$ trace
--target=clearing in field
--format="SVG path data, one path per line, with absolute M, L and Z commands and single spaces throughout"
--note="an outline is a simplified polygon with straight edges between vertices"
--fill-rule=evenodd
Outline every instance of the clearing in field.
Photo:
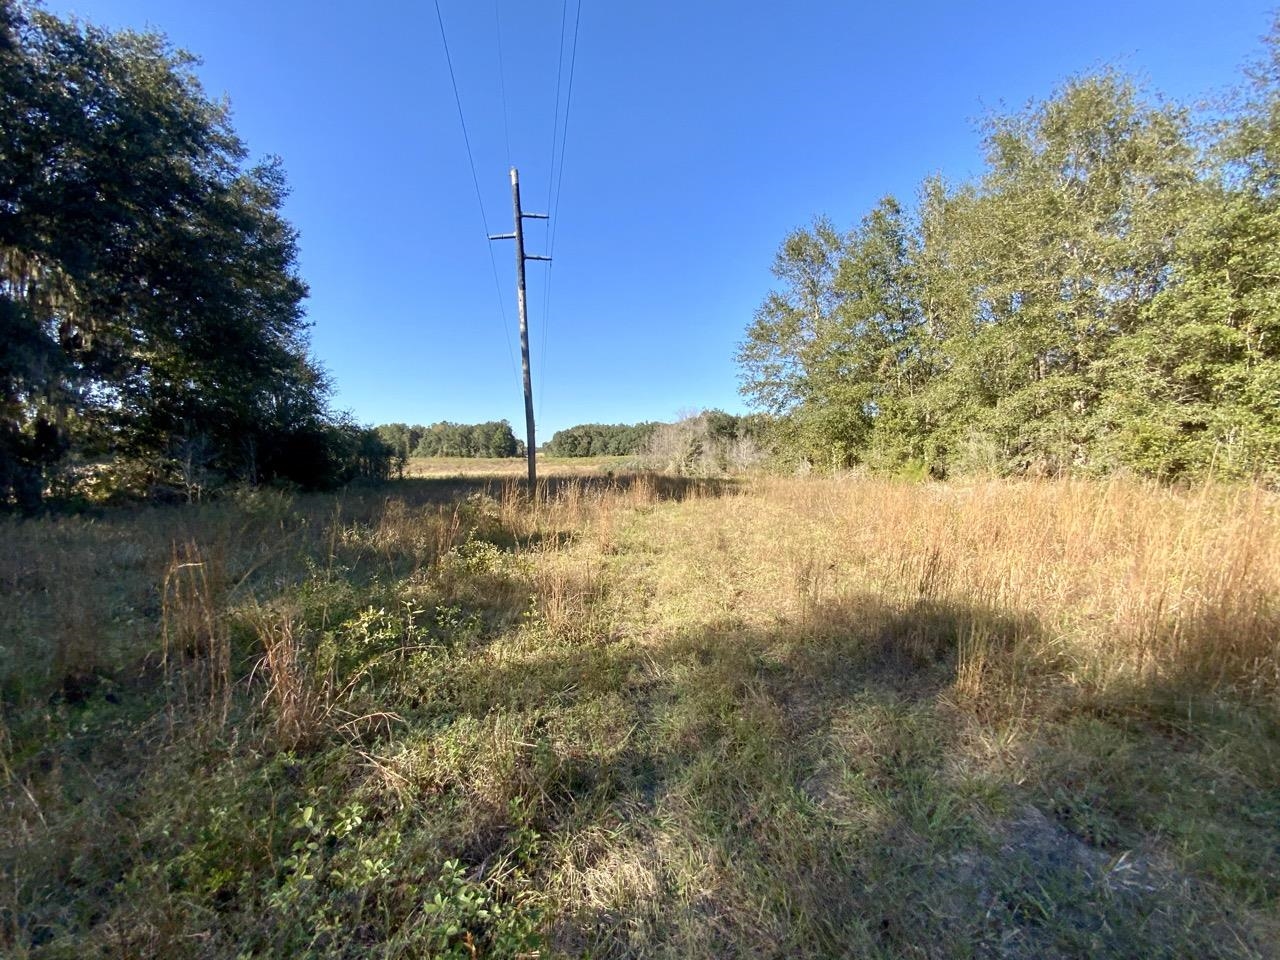
M 408 460 L 404 473 L 405 477 L 414 478 L 439 479 L 455 477 L 471 480 L 480 479 L 504 479 L 517 480 L 525 477 L 527 461 L 522 457 L 500 458 L 460 457 L 416 457 Z M 539 475 L 556 481 L 571 477 L 610 477 L 620 472 L 636 472 L 636 457 L 550 457 L 539 455 L 537 461 Z
M 442 471 L 330 497 L 254 493 L 209 504 L 3 524 L 0 568 L 4 706 L 0 840 L 0 947 L 6 956 L 623 957 L 1274 957 L 1280 892 L 1280 512 L 1275 495 L 1246 486 L 1171 490 L 1125 482 L 918 484 L 859 479 L 698 480 L 621 472 L 607 464 L 590 475 L 552 477 L 532 503 L 512 480 Z

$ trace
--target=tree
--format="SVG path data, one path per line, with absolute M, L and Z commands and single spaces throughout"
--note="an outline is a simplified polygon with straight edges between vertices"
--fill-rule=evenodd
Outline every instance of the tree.
M 302 302 L 307 292 L 296 271 L 296 234 L 279 213 L 287 190 L 278 160 L 246 167 L 246 150 L 231 128 L 227 106 L 208 100 L 193 73 L 194 60 L 154 33 L 111 32 L 54 17 L 30 3 L 0 0 L 0 250 L 0 329 L 6 345 L 0 364 L 0 502 L 32 506 L 69 458 L 108 455 L 144 463 L 155 481 L 214 477 L 229 480 L 315 480 L 282 452 L 307 436 L 319 448 L 341 427 L 327 412 L 328 379 L 307 354 Z
M 930 258 L 950 272 L 934 298 L 936 318 L 947 344 L 948 374 L 944 392 L 956 402 L 945 431 L 953 451 L 967 438 L 980 437 L 995 450 L 1003 470 L 1051 472 L 1092 467 L 1105 424 L 1098 414 L 1110 389 L 1116 346 L 1142 327 L 1149 304 L 1167 283 L 1173 252 L 1169 230 L 1197 176 L 1184 112 L 1143 102 L 1132 84 L 1112 72 L 1069 82 L 1055 97 L 1020 114 L 992 119 L 987 130 L 987 172 L 974 188 L 934 199 L 927 216 L 950 221 L 930 238 L 951 245 Z
M 548 455 L 561 457 L 616 456 L 634 455 L 640 452 L 656 425 L 652 423 L 633 424 L 582 424 L 557 431 L 542 448 Z
M 412 449 L 412 455 L 419 457 L 453 456 L 470 457 L 513 457 L 521 455 L 522 447 L 515 438 L 509 421 L 503 420 L 470 425 L 442 421 L 427 427 L 416 426 L 405 428 L 403 435 L 395 432 L 401 425 L 389 425 L 377 428 L 386 436 L 403 436 L 407 448 Z
M 877 422 L 887 415 L 897 415 L 905 397 L 916 388 L 922 375 L 919 333 L 923 323 L 913 267 L 913 238 L 898 202 L 886 197 L 850 234 L 842 235 L 825 219 L 786 238 L 775 261 L 774 273 L 785 285 L 766 299 L 737 354 L 743 369 L 743 391 L 760 407 L 789 421 L 788 442 L 792 454 L 838 468 L 865 457 Z
M 1280 55 L 1280 27 L 1272 29 L 1264 58 L 1254 69 L 1237 113 L 1212 121 L 1204 172 L 1191 189 L 1183 192 L 1169 228 L 1174 252 L 1169 278 L 1150 305 L 1143 328 L 1117 351 L 1114 375 L 1117 387 L 1109 403 L 1110 443 L 1115 458 L 1143 472 L 1165 477 L 1209 472 L 1239 477 L 1280 475 L 1280 282 Z
M 1112 72 L 1072 80 L 1047 101 L 988 122 L 986 170 L 976 181 L 951 187 L 936 178 L 925 183 L 915 218 L 886 199 L 846 235 L 823 219 L 785 239 L 774 264 L 782 287 L 766 297 L 739 350 L 744 392 L 755 405 L 780 418 L 782 446 L 790 455 L 837 468 L 857 461 L 879 466 L 1042 474 L 1128 469 L 1168 479 L 1214 471 L 1243 476 L 1280 474 L 1280 345 L 1280 41 L 1275 35 L 1243 108 L 1198 136 L 1186 110 L 1144 97 L 1130 81 Z

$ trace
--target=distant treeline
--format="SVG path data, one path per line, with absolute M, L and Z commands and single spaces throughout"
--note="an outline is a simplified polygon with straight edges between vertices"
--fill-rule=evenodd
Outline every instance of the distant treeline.
M 761 414 L 738 416 L 714 409 L 686 416 L 676 422 L 659 424 L 647 440 L 641 452 L 641 461 L 651 468 L 675 472 L 683 475 L 704 476 L 736 472 L 757 466 L 768 459 L 774 426 L 771 418 Z
M 725 444 L 741 440 L 762 444 L 769 429 L 769 417 L 759 414 L 736 416 L 717 409 L 688 415 L 675 422 L 643 422 L 635 424 L 582 424 L 559 431 L 541 448 L 547 455 L 564 457 L 621 456 L 644 456 L 653 454 L 658 446 L 666 448 L 675 432 L 683 436 L 696 434 L 706 442 Z
M 0 155 L 0 508 L 36 509 L 48 497 L 183 494 L 192 499 L 221 484 L 284 481 L 308 487 L 333 485 L 358 476 L 386 476 L 389 452 L 375 435 L 328 410 L 329 378 L 309 354 L 302 303 L 308 291 L 296 272 L 296 233 L 280 214 L 287 188 L 279 163 L 246 164 L 246 149 L 231 127 L 229 106 L 207 98 L 194 73 L 195 60 L 154 33 L 110 32 L 77 21 L 60 19 L 33 3 L 0 2 L 0 102 L 4 103 Z
M 510 422 L 503 420 L 470 425 L 450 422 L 440 422 L 427 426 L 398 423 L 383 425 L 376 428 L 378 435 L 394 452 L 400 462 L 413 457 L 451 456 L 456 457 L 516 457 L 525 455 L 525 444 L 514 436 Z
M 675 422 L 644 422 L 632 425 L 584 424 L 558 431 L 542 449 L 549 456 L 582 457 L 609 455 L 634 457 L 639 465 L 686 474 L 702 475 L 739 470 L 760 463 L 770 446 L 772 425 L 770 418 L 762 414 L 739 416 L 715 409 L 686 416 Z
M 764 449 L 770 419 L 760 413 L 741 417 L 714 410 L 690 415 L 675 423 L 645 422 L 634 424 L 582 424 L 556 432 L 541 449 L 543 455 L 558 457 L 631 456 L 649 466 L 686 472 L 732 469 L 759 460 L 759 451 Z M 427 426 L 396 423 L 377 426 L 377 435 L 392 451 L 398 466 L 413 457 L 524 457 L 526 444 L 516 439 L 508 420 L 469 425 L 443 421 Z
M 639 454 L 659 423 L 654 422 L 644 422 L 635 424 L 583 424 L 557 431 L 541 449 L 546 455 L 562 457 L 622 456 Z
M 782 285 L 761 306 L 738 353 L 747 397 L 781 420 L 777 438 L 785 455 L 826 467 L 862 464 L 935 473 L 982 471 L 1019 475 L 1126 471 L 1157 477 L 1280 477 L 1280 34 L 1273 32 L 1264 57 L 1226 109 L 1208 115 L 1143 94 L 1133 81 L 1113 72 L 1071 80 L 1047 101 L 985 124 L 985 171 L 973 182 L 925 181 L 913 210 L 887 197 L 848 232 L 823 219 L 785 238 L 773 268 Z

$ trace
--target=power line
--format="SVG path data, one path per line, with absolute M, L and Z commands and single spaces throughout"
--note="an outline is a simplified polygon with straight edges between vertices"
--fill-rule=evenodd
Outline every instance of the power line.
M 553 109 L 554 119 L 551 143 L 551 153 L 548 170 L 546 210 L 550 215 L 556 175 L 557 142 L 559 133 L 560 109 L 563 72 L 568 0 L 562 0 L 562 12 L 557 60 L 557 76 Z M 545 395 L 545 373 L 550 311 L 550 298 L 552 265 L 550 262 L 544 278 L 544 291 L 542 309 L 543 330 L 540 353 L 544 366 L 544 377 L 539 384 L 539 395 L 538 412 L 541 417 L 543 399 Z M 550 247 L 551 220 L 549 216 L 544 231 L 544 246 Z
M 472 151 L 449 48 L 444 24 L 438 0 L 434 0 L 440 32 L 467 154 L 474 187 L 486 238 L 488 234 L 487 215 L 485 211 Z M 491 244 L 486 243 L 491 264 L 492 274 L 500 312 L 500 322 L 507 348 L 512 375 L 517 375 L 512 346 L 505 316 L 505 309 L 494 255 Z
M 494 16 L 497 35 L 500 87 L 503 110 L 504 132 L 508 168 L 512 167 L 511 156 L 511 147 L 509 127 L 508 105 L 505 84 L 505 73 L 499 0 L 494 0 Z
M 573 99 L 573 91 L 576 63 L 576 54 L 580 24 L 581 0 L 577 0 L 567 96 L 565 110 L 565 119 L 561 134 L 560 166 L 556 189 L 556 209 L 547 211 L 554 215 L 558 210 L 561 197 L 565 158 L 565 148 Z M 554 218 L 551 227 L 551 244 L 553 249 L 557 223 Z M 549 248 L 548 255 L 553 251 Z
M 555 177 L 555 163 L 559 130 L 560 109 L 564 55 L 564 49 L 567 18 L 567 6 L 568 0 L 562 0 L 562 12 L 559 47 L 557 62 L 557 76 L 554 102 L 553 107 L 554 119 L 553 132 L 551 140 L 551 156 L 548 171 L 548 196 L 545 210 L 550 214 L 552 203 L 552 199 Z M 543 240 L 549 239 L 550 222 L 548 219 L 546 235 Z
M 559 154 L 560 165 L 558 175 L 555 169 L 555 133 L 553 128 L 551 177 L 554 181 L 554 209 L 552 203 L 552 187 L 549 181 L 548 200 L 548 211 L 550 217 L 547 255 L 553 258 L 556 233 L 558 229 L 558 211 L 562 194 L 564 165 L 576 63 L 576 53 L 580 28 L 581 0 L 577 0 L 575 14 L 573 40 L 571 50 L 568 90 L 565 105 L 564 124 L 560 130 L 561 138 Z M 545 277 L 543 319 L 542 358 L 544 371 L 539 391 L 539 414 L 545 393 L 547 341 L 550 322 L 552 260 Z M 566 0 L 562 5 L 561 37 L 557 79 L 556 112 L 557 127 L 559 119 L 559 94 L 563 57 L 567 4 Z

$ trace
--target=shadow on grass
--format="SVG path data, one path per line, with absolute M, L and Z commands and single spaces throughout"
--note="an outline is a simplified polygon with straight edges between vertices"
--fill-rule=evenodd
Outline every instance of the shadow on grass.
M 1235 782 L 1251 763 L 1247 752 L 1222 766 L 1221 742 L 1123 725 L 1091 730 L 1088 715 L 1059 700 L 1053 721 L 992 722 L 987 695 L 1007 709 L 1009 692 L 996 690 L 1003 666 L 1019 681 L 1056 664 L 1007 663 L 1045 645 L 1033 616 L 938 602 L 898 609 L 866 596 L 817 608 L 804 623 L 761 630 L 730 621 L 654 643 L 552 651 L 537 662 L 476 669 L 468 710 L 569 711 L 620 692 L 612 707 L 631 731 L 624 746 L 593 744 L 591 732 L 547 734 L 548 781 L 530 789 L 546 834 L 557 838 L 552 869 L 576 906 L 558 916 L 552 943 L 568 955 L 1051 957 L 1090 956 L 1265 956 L 1266 925 L 1248 913 L 1274 896 L 1275 852 L 1274 790 L 1251 818 L 1232 805 L 1249 797 L 1249 786 Z M 1214 870 L 1215 861 L 1173 856 L 1167 826 L 1180 821 L 1189 836 L 1216 836 L 1262 887 L 1255 890 Z M 988 688 L 965 689 L 973 636 L 984 637 Z M 1114 824 L 1106 836 L 1089 831 L 1081 802 Z
M 517 539 L 470 498 L 498 498 L 521 487 L 520 481 L 478 477 L 404 479 L 375 485 L 355 485 L 337 493 L 288 495 L 269 490 L 247 491 L 205 504 L 131 506 L 107 511 L 91 522 L 78 517 L 5 524 L 13 549 L 0 559 L 0 631 L 10 635 L 0 646 L 0 703 L 11 706 L 56 696 L 65 687 L 74 700 L 80 687 L 119 683 L 154 649 L 155 627 L 164 612 L 163 582 L 179 547 L 189 545 L 211 572 L 209 604 L 286 592 L 307 581 L 324 580 L 337 605 L 367 603 L 363 595 L 376 582 L 385 586 L 418 573 L 472 533 L 509 549 Z M 621 473 L 615 476 L 551 477 L 539 482 L 539 497 L 556 503 L 613 494 L 662 501 L 724 496 L 738 489 L 738 481 L 679 477 L 645 473 Z M 536 530 L 518 541 L 524 547 L 551 548 L 567 545 L 576 535 L 571 529 Z M 397 530 L 396 516 L 406 522 Z
M 680 502 L 693 497 L 719 497 L 741 489 L 741 481 L 730 478 L 694 478 L 647 472 L 634 473 L 620 472 L 612 475 L 588 476 L 552 476 L 538 479 L 538 494 L 540 499 L 557 499 L 571 492 L 589 495 L 612 493 L 627 493 L 639 487 L 652 492 L 655 500 Z M 528 484 L 519 479 L 461 475 L 452 477 L 408 477 L 365 488 L 371 492 L 382 493 L 389 497 L 402 498 L 411 505 L 452 502 L 477 494 L 497 495 L 507 488 L 524 493 Z
M 809 608 L 802 620 L 762 627 L 731 618 L 658 638 L 555 630 L 495 654 L 491 636 L 461 642 L 386 683 L 380 707 L 404 718 L 386 752 L 419 744 L 423 772 L 405 766 L 396 789 L 410 791 L 367 817 L 363 843 L 403 840 L 405 876 L 431 876 L 431 858 L 458 856 L 475 882 L 502 888 L 493 871 L 518 864 L 553 904 L 549 932 L 553 954 L 601 957 L 696 956 L 1155 957 L 1266 956 L 1265 930 L 1249 911 L 1275 901 L 1278 732 L 1251 720 L 1259 745 L 1219 718 L 1179 728 L 1153 722 L 1142 705 L 1164 691 L 1130 690 L 1131 710 L 1119 715 L 1061 691 L 1060 663 L 1043 653 L 1056 648 L 1031 614 L 928 601 L 898 607 L 869 595 Z M 141 852 L 119 853 L 100 877 L 51 832 L 48 849 L 65 851 L 4 926 L 83 933 L 65 914 L 68 884 L 79 883 L 84 909 L 127 917 L 142 908 L 112 888 L 120 876 L 146 877 Z M 370 945 L 420 918 L 416 887 L 391 871 L 350 899 L 316 883 L 317 913 L 344 930 L 362 921 Z M 311 769 L 289 757 L 285 777 L 262 775 L 261 848 L 279 860 L 284 811 L 311 800 L 287 771 Z M 217 882 L 218 916 L 248 918 L 263 911 L 261 876 L 236 887 Z M 242 814 L 218 822 L 228 838 L 206 873 L 243 868 Z M 66 839 L 94 851 L 93 823 L 72 812 Z M 137 840 L 138 850 L 168 850 L 169 800 L 155 801 L 166 832 Z M 210 949 L 235 954 L 237 929 L 227 919 Z M 103 811 L 127 810 L 137 797 L 99 797 Z M 338 861 L 356 841 L 336 837 L 324 855 Z M 344 799 L 356 778 L 349 772 L 326 788 Z M 196 811 L 175 837 L 209 830 Z M 241 797 L 241 776 L 222 775 L 228 797 Z M 490 928 L 474 920 L 477 942 L 488 943 Z M 192 939 L 175 920 L 173 945 Z

